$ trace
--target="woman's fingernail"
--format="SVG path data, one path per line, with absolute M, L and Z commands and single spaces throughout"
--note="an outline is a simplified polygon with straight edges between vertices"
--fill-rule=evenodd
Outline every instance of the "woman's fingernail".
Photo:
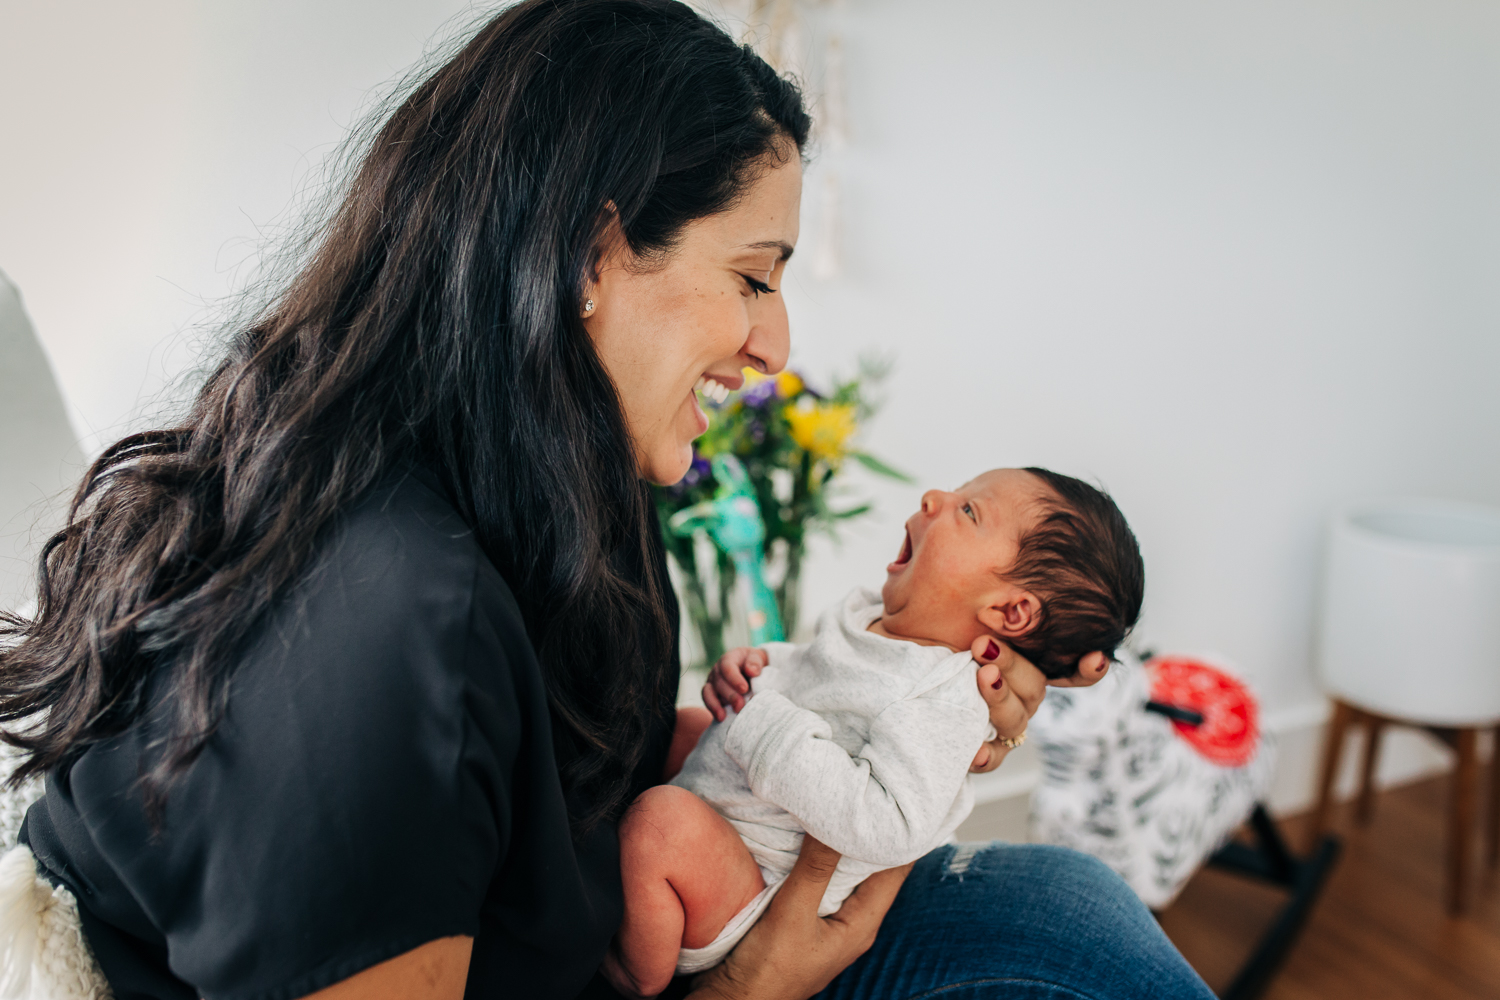
M 992 659 L 998 657 L 1000 650 L 996 642 L 992 638 L 988 643 L 985 653 L 986 658 Z
M 1003 675 L 995 680 L 992 684 L 992 689 L 998 690 L 1002 688 L 1004 684 L 1004 679 Z

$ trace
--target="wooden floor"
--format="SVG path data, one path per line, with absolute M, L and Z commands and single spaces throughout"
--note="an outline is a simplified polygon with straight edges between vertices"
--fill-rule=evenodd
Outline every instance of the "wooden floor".
M 1335 830 L 1343 836 L 1344 851 L 1302 935 L 1263 1000 L 1495 1000 L 1500 997 L 1500 872 L 1485 865 L 1476 845 L 1469 911 L 1463 918 L 1448 918 L 1443 907 L 1443 861 L 1447 781 L 1439 778 L 1380 793 L 1371 826 L 1355 828 L 1347 805 L 1336 812 Z M 1228 874 L 1206 870 L 1196 876 L 1176 902 L 1161 915 L 1162 927 L 1215 990 L 1226 987 L 1253 942 L 1269 923 L 1285 894 Z M 1281 824 L 1292 845 L 1303 850 L 1303 817 L 1293 817 Z

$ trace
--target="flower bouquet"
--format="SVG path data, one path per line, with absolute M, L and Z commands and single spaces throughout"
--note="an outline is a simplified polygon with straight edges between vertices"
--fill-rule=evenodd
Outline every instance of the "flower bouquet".
M 828 393 L 815 391 L 798 373 L 787 371 L 771 378 L 745 369 L 746 383 L 722 403 L 706 403 L 711 426 L 696 444 L 694 459 L 684 478 L 673 486 L 656 488 L 656 501 L 668 554 L 676 570 L 680 592 L 706 664 L 714 662 L 725 651 L 725 630 L 732 618 L 736 579 L 733 557 L 704 532 L 684 537 L 666 527 L 673 515 L 714 498 L 721 491 L 712 460 L 719 455 L 734 455 L 747 476 L 766 532 L 761 550 L 780 620 L 788 637 L 796 633 L 800 577 L 807 538 L 812 531 L 833 531 L 837 524 L 870 511 L 869 502 L 836 509 L 840 473 L 850 459 L 879 475 L 905 482 L 913 480 L 853 444 L 861 426 L 879 407 L 869 389 L 887 375 L 888 365 L 863 359 L 854 378 L 836 382 Z

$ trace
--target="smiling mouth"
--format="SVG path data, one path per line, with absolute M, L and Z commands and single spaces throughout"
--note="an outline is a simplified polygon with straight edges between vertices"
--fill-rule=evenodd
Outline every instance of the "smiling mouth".
M 700 393 L 708 399 L 719 404 L 724 403 L 732 390 L 725 384 L 711 377 L 701 376 L 694 387 L 695 392 Z

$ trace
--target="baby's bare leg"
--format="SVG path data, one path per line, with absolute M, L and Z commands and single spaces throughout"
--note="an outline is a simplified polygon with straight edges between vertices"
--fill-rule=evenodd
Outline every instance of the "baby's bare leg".
M 729 921 L 765 887 L 757 865 L 729 823 L 702 800 L 684 789 L 665 785 L 649 789 L 638 797 L 620 823 L 621 867 L 625 900 L 624 918 L 609 960 L 641 996 L 654 996 L 670 983 L 681 947 L 698 948 L 710 944 Z

